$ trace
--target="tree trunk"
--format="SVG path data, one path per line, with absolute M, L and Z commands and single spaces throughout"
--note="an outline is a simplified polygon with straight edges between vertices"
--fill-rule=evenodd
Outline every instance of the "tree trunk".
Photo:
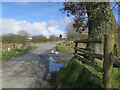
M 88 23 L 89 35 L 88 39 L 91 38 L 97 38 L 102 37 L 103 39 L 104 35 L 105 34 L 109 34 L 114 35 L 114 34 L 116 27 L 116 23 L 115 18 L 112 11 L 110 7 L 110 3 L 108 2 L 89 2 L 91 3 L 87 3 L 86 6 L 87 12 L 88 10 L 87 14 L 89 18 L 88 19 Z M 101 44 L 92 44 L 88 43 L 86 48 L 90 50 L 95 51 L 95 53 L 102 54 L 103 54 L 103 45 Z
M 118 10 L 118 14 L 119 12 L 118 19 L 118 25 L 119 23 L 118 30 L 118 48 L 120 52 L 120 3 L 119 1 Z M 120 53 L 118 53 L 119 58 L 120 57 Z
M 120 26 L 118 27 L 118 48 L 119 50 L 118 51 L 120 51 Z M 117 56 L 120 57 L 120 53 L 119 52 Z M 120 24 L 119 24 L 120 25 Z

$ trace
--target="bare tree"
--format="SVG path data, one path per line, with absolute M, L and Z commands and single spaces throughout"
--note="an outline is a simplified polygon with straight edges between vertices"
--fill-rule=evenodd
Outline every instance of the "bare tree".
M 57 41 L 58 39 L 59 38 L 54 35 L 51 35 L 49 38 L 50 41 Z
M 31 35 L 26 31 L 22 30 L 20 30 L 20 32 L 19 30 L 17 34 L 21 36 L 26 36 L 27 37 Z
M 27 44 L 27 40 L 30 35 L 27 31 L 21 30 L 19 31 L 18 32 L 19 38 L 18 36 L 19 40 L 19 43 L 21 43 L 23 47 L 24 46 Z
M 37 35 L 32 37 L 32 42 L 44 42 L 48 39 L 44 36 L 42 35 Z

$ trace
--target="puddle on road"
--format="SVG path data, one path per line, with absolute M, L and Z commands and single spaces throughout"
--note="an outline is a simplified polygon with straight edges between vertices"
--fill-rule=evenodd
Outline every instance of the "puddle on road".
M 48 61 L 49 59 L 49 70 L 50 72 L 59 71 L 60 68 L 64 66 L 64 64 L 61 64 L 56 61 L 58 60 L 55 60 L 51 57 L 49 57 Z

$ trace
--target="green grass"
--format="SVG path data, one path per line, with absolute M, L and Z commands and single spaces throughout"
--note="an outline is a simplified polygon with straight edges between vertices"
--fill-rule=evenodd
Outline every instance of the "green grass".
M 51 43 L 63 41 L 63 39 L 61 40 L 53 41 L 49 41 L 37 42 L 31 42 L 35 44 L 46 43 Z
M 99 87 L 98 85 L 94 83 L 94 79 L 87 74 L 83 69 L 83 65 L 84 66 L 88 68 L 92 71 L 98 76 L 102 79 L 103 75 L 103 73 L 99 72 L 94 68 L 88 65 L 80 63 L 81 62 L 76 59 L 74 58 L 71 60 L 66 64 L 65 65 L 63 68 L 62 67 L 58 73 L 58 78 L 57 82 L 58 84 L 58 88 L 94 88 Z M 112 79 L 112 88 L 120 88 L 120 69 L 116 68 L 113 68 Z
M 113 68 L 112 81 L 112 87 L 115 88 L 120 88 L 120 69 L 118 68 Z
M 93 78 L 92 78 L 85 72 L 83 68 L 84 68 L 83 65 L 76 59 L 75 58 L 71 59 L 66 65 L 65 63 L 65 66 L 60 69 L 57 75 L 57 87 L 60 88 L 100 88 L 100 86 L 95 83 Z
M 3 46 L 1 47 L 0 48 L 8 48 L 4 46 Z
M 75 45 L 74 41 L 68 40 L 64 41 L 66 42 L 60 44 L 56 46 L 56 50 L 63 52 L 72 52 L 73 54 Z M 78 44 L 78 47 L 83 48 L 84 48 L 84 45 L 82 44 Z
M 113 68 L 112 79 L 112 88 L 120 88 L 120 73 L 118 68 Z M 99 72 L 94 68 L 88 65 L 84 64 L 84 65 L 92 71 L 98 76 L 102 79 L 103 74 L 100 72 Z
M 29 47 L 23 47 L 19 49 L 15 49 L 10 51 L 5 51 L 0 53 L 1 56 L 0 57 L 1 60 L 4 60 L 15 55 L 20 54 L 26 51 L 31 50 L 37 48 L 36 46 L 31 46 Z
M 69 48 L 63 44 L 60 44 L 56 46 L 56 50 L 58 51 L 65 52 L 74 52 L 74 49 Z

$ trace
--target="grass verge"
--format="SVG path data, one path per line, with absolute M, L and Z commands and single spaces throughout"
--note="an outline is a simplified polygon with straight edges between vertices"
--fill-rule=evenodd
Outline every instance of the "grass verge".
M 50 41 L 38 42 L 33 42 L 31 43 L 36 44 L 47 43 L 51 43 L 60 42 L 64 40 L 58 40 L 56 41 Z
M 15 55 L 21 54 L 22 53 L 26 51 L 32 50 L 38 47 L 34 46 L 31 46 L 29 47 L 24 47 L 17 49 L 13 49 L 15 50 L 1 52 L 0 57 L 1 60 L 4 60 Z
M 66 40 L 65 42 L 60 44 L 56 46 L 56 50 L 63 52 L 72 52 L 73 53 L 74 52 L 74 48 L 75 46 L 74 41 Z M 85 46 L 82 44 L 78 44 L 78 47 L 83 48 Z
M 56 46 L 56 50 L 58 51 L 65 52 L 74 52 L 74 49 L 71 49 L 66 46 L 62 45 L 64 44 L 60 44 Z
M 64 65 L 66 66 L 62 67 L 58 73 L 57 78 L 58 76 L 57 84 L 58 88 L 99 88 L 100 86 L 94 82 L 96 81 L 86 73 L 83 68 L 84 68 L 83 66 L 87 67 L 88 68 L 92 71 L 98 76 L 99 76 L 101 79 L 103 74 L 97 71 L 97 70 L 90 66 L 85 64 L 79 63 L 81 62 L 76 59 L 75 58 L 71 59 L 67 64 Z M 113 68 L 112 81 L 112 88 L 120 88 L 120 79 L 119 68 Z
M 74 58 L 72 59 L 66 64 L 65 65 L 65 66 L 61 68 L 57 75 L 57 79 L 58 77 L 57 82 L 57 87 L 60 88 L 100 88 L 100 86 L 95 83 L 93 78 L 88 75 L 84 70 L 83 68 L 84 68 L 82 65 L 77 59 Z

